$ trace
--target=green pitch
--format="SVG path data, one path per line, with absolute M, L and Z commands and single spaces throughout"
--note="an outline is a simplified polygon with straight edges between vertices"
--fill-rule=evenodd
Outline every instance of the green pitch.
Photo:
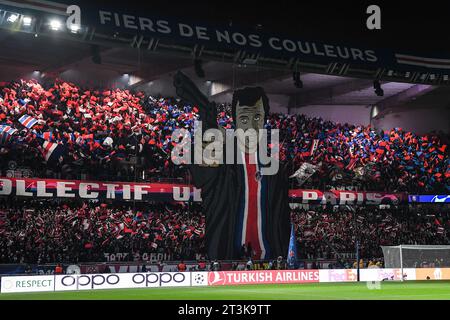
M 219 287 L 156 288 L 84 291 L 33 293 L 6 293 L 0 294 L 0 300 L 10 299 L 15 300 L 115 300 L 138 300 L 142 299 L 161 300 L 254 300 L 359 300 L 371 300 L 440 299 L 450 300 L 450 281 L 428 281 L 426 282 L 382 282 L 380 289 L 369 289 L 366 283 L 324 283 L 289 285 L 250 285 Z

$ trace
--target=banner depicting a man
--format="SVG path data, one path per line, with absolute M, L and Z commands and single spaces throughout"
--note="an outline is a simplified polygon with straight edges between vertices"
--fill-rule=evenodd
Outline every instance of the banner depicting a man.
M 262 159 L 269 145 L 274 141 L 268 142 L 259 135 L 249 135 L 248 140 L 237 134 L 235 147 L 233 144 L 233 163 L 205 163 L 189 165 L 194 186 L 201 189 L 203 208 L 206 218 L 206 234 L 207 252 L 210 259 L 240 259 L 243 246 L 251 249 L 253 259 L 272 259 L 287 254 L 290 235 L 290 214 L 288 198 L 288 177 L 283 165 L 277 164 L 276 171 L 267 170 L 267 163 Z M 262 132 L 270 109 L 268 98 L 261 87 L 249 87 L 233 92 L 232 112 L 235 128 L 244 132 Z M 185 75 L 180 72 L 175 76 L 174 84 L 180 97 L 198 107 L 203 130 L 218 128 L 215 105 L 208 100 Z M 275 157 L 271 157 L 271 161 L 280 161 Z M 228 144 L 224 153 L 230 152 Z

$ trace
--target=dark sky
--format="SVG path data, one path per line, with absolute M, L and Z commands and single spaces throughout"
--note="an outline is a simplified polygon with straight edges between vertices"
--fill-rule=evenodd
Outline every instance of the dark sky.
M 197 1 L 191 0 L 177 1 L 165 0 L 137 1 L 129 0 L 125 1 L 61 0 L 71 3 L 82 2 L 107 7 L 113 7 L 117 10 L 134 9 L 141 14 L 158 15 L 182 19 L 205 21 L 212 25 L 216 24 L 227 25 L 232 22 L 234 26 L 243 26 L 251 29 L 260 23 L 266 33 L 280 33 L 313 40 L 355 43 L 364 46 L 423 52 L 450 53 L 450 1 L 405 1 L 401 0 L 381 1 L 356 1 L 344 0 L 329 2 L 313 0 L 284 1 L 280 0 L 270 1 L 265 0 L 255 1 L 231 1 L 221 0 Z M 369 31 L 366 27 L 366 7 L 371 4 L 376 4 L 380 6 L 382 11 L 382 30 Z

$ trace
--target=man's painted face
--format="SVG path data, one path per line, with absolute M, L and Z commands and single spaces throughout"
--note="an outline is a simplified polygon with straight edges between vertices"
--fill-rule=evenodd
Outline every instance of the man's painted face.
M 264 128 L 264 124 L 265 114 L 262 100 L 261 98 L 252 106 L 240 105 L 238 100 L 236 107 L 236 119 L 235 121 L 236 129 L 242 129 L 243 131 L 248 133 L 247 129 L 253 129 L 257 136 L 250 135 L 250 139 L 245 139 L 245 142 L 238 138 L 239 143 L 243 146 L 245 143 L 245 149 L 249 152 L 255 152 L 259 138 L 259 130 Z
M 264 116 L 265 116 L 263 104 L 261 97 L 254 106 L 244 106 L 246 105 L 241 106 L 238 101 L 236 108 L 236 119 L 235 123 L 237 129 L 242 129 L 245 131 L 248 129 L 252 128 L 257 131 L 263 129 L 264 123 Z

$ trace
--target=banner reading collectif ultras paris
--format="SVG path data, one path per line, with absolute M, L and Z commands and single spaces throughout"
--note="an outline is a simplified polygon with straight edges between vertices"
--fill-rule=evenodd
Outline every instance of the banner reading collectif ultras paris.
M 13 178 L 0 178 L 0 196 L 14 196 L 35 198 L 88 199 L 107 199 L 119 201 L 201 201 L 200 190 L 188 185 L 165 183 L 145 183 L 111 182 L 70 180 Z M 327 191 L 296 189 L 290 189 L 289 194 L 291 202 L 310 204 L 335 204 L 339 205 L 358 204 L 376 205 L 381 204 L 396 204 L 407 202 L 408 198 L 407 194 L 401 193 L 389 193 L 342 191 L 337 190 Z

